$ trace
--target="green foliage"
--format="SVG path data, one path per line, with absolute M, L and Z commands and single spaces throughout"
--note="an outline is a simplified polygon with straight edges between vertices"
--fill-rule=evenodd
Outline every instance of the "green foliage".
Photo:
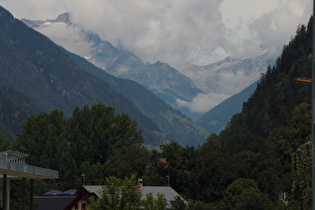
M 224 199 L 221 204 L 223 209 L 270 209 L 272 208 L 272 204 L 271 200 L 260 191 L 257 184 L 254 180 L 250 179 L 238 178 L 240 179 L 235 180 L 231 185 L 227 187 L 226 192 Z
M 92 202 L 88 209 L 91 210 L 101 210 L 105 209 L 122 210 L 120 209 L 133 210 L 140 209 L 142 208 L 150 210 L 161 210 L 166 209 L 167 203 L 166 199 L 165 199 L 163 194 L 158 194 L 158 198 L 154 199 L 151 194 L 147 194 L 143 200 L 141 192 L 136 184 L 135 186 L 136 181 L 136 177 L 137 176 L 133 175 L 129 178 L 121 179 L 113 176 L 106 178 L 105 185 L 102 189 L 101 196 L 97 201 Z
M 190 161 L 193 156 L 194 151 L 194 147 L 188 147 L 184 148 L 175 142 L 171 142 L 173 143 L 161 145 L 162 152 L 157 152 L 156 150 L 152 151 L 151 159 L 150 163 L 145 172 L 143 178 L 148 185 L 160 185 L 164 186 L 170 184 L 175 190 L 179 191 L 183 191 L 185 188 L 184 183 L 188 183 L 186 172 L 190 170 Z
M 14 144 L 9 140 L 5 137 L 4 132 L 3 134 L 0 130 L 0 151 L 4 151 L 12 149 L 14 146 Z
M 115 110 L 102 104 L 96 104 L 91 107 L 85 106 L 81 109 L 77 107 L 69 119 L 64 119 L 62 111 L 54 110 L 49 114 L 43 112 L 36 115 L 31 115 L 23 125 L 22 133 L 18 135 L 17 142 L 17 149 L 30 155 L 30 164 L 53 169 L 58 170 L 60 175 L 59 186 L 66 189 L 72 189 L 81 185 L 82 181 L 82 174 L 85 174 L 86 183 L 91 184 L 101 184 L 105 176 L 114 175 L 121 177 L 129 176 L 131 173 L 142 174 L 149 158 L 149 154 L 147 150 L 143 145 L 143 138 L 141 132 L 137 127 L 137 122 L 125 114 L 115 114 Z
M 66 133 L 66 137 L 70 143 L 70 150 L 69 148 L 70 155 L 74 160 L 78 162 L 78 166 L 83 161 L 88 161 L 93 164 L 99 162 L 103 164 L 108 161 L 110 156 L 114 154 L 114 151 L 111 151 L 111 148 L 121 147 L 125 140 L 127 144 L 132 143 L 133 139 L 128 140 L 128 131 L 122 131 L 122 129 L 127 129 L 127 126 L 120 125 L 124 119 L 120 120 L 120 115 L 115 116 L 115 110 L 111 107 L 106 107 L 103 105 L 99 104 L 92 106 L 91 110 L 88 106 L 85 106 L 81 109 L 77 107 L 69 119 Z M 125 118 L 129 121 L 125 122 L 125 123 L 131 126 L 135 130 L 135 125 L 130 124 L 130 120 L 131 119 Z M 139 133 L 135 133 L 135 142 L 139 137 Z M 142 139 L 139 139 L 141 144 Z M 82 148 L 86 148 L 83 151 Z
M 163 193 L 162 194 L 160 193 L 157 194 L 157 199 L 154 199 L 151 193 L 145 195 L 146 198 L 142 200 L 142 205 L 144 209 L 153 210 L 166 210 L 168 205 Z
M 82 177 L 79 177 L 80 174 L 78 174 L 76 179 L 76 183 L 84 183 L 92 185 L 96 185 L 104 182 L 104 174 L 107 174 L 107 168 L 105 165 L 98 162 L 99 163 L 90 164 L 90 162 L 88 161 L 83 161 L 80 166 L 79 170 L 76 170 L 80 173 L 81 172 L 82 173 Z M 69 175 L 65 175 L 65 176 L 70 178 Z
M 29 163 L 35 165 L 56 170 L 60 170 L 63 164 L 66 145 L 66 141 L 63 137 L 66 122 L 63 116 L 63 112 L 58 110 L 53 110 L 50 115 L 44 112 L 35 115 L 30 115 L 27 119 L 27 121 L 23 124 L 22 133 L 17 135 L 17 145 L 20 151 L 30 154 Z
M 194 200 L 190 200 L 189 199 L 188 204 L 186 207 L 187 210 L 214 210 L 219 209 L 213 204 L 205 203 L 201 201 Z
M 310 111 L 311 106 L 305 103 L 303 103 L 298 106 L 295 109 L 292 117 L 288 123 L 288 125 L 273 130 L 270 134 L 268 138 L 270 142 L 272 147 L 280 157 L 282 164 L 290 164 L 292 155 L 295 150 L 302 144 L 306 141 L 306 137 L 311 133 L 311 109 Z
M 93 210 L 100 209 L 111 209 L 115 210 L 124 209 L 137 209 L 137 207 L 141 206 L 141 195 L 140 191 L 135 184 L 136 180 L 134 176 L 130 179 L 126 179 L 122 180 L 113 176 L 105 179 L 105 185 L 102 189 L 101 196 L 97 202 L 93 202 L 89 207 L 89 209 Z
M 293 199 L 295 202 L 300 204 L 300 208 L 303 209 L 311 209 L 312 205 L 312 175 L 311 170 L 312 160 L 312 156 L 311 152 L 312 148 L 312 143 L 309 139 L 305 144 L 301 145 L 294 153 L 292 157 L 292 166 L 293 180 L 292 187 Z
M 260 80 L 256 90 L 246 103 L 243 104 L 243 109 L 241 113 L 234 115 L 226 129 L 219 136 L 219 146 L 215 151 L 218 157 L 226 156 L 230 155 L 230 161 L 237 160 L 230 165 L 223 161 L 230 170 L 230 178 L 224 176 L 225 182 L 221 182 L 220 190 L 228 186 L 229 181 L 241 178 L 254 179 L 263 195 L 257 197 L 265 201 L 265 194 L 272 199 L 274 203 L 278 203 L 277 195 L 282 191 L 286 192 L 289 198 L 291 195 L 292 181 L 294 184 L 293 196 L 297 196 L 295 201 L 293 199 L 287 208 L 293 208 L 297 206 L 308 205 L 309 189 L 305 183 L 301 182 L 302 178 L 297 175 L 298 168 L 292 169 L 292 166 L 297 167 L 295 157 L 292 160 L 292 156 L 299 146 L 304 144 L 311 131 L 310 105 L 311 99 L 311 84 L 295 81 L 299 77 L 311 77 L 311 65 L 312 17 L 307 27 L 303 25 L 298 27 L 296 35 L 287 46 L 284 46 L 282 54 L 278 59 L 275 66 L 269 66 L 266 75 Z M 306 165 L 303 166 L 302 161 L 299 167 L 308 170 Z M 247 196 L 250 198 L 260 202 L 256 197 Z M 241 205 L 244 208 L 243 204 L 249 205 L 252 201 L 248 203 L 246 202 Z M 283 205 L 281 203 L 277 206 L 281 209 Z M 208 146 L 209 152 L 214 150 Z M 304 198 L 298 196 L 303 194 Z
M 171 203 L 172 208 L 176 210 L 182 210 L 186 209 L 186 205 L 187 206 L 185 202 L 180 196 L 176 196 L 175 199 L 175 201 Z
M 210 135 L 205 130 L 195 124 L 185 116 L 178 111 L 173 109 L 173 108 L 158 97 L 156 95 L 137 83 L 133 81 L 114 77 L 103 70 L 96 67 L 84 59 L 74 54 L 68 53 L 78 65 L 83 69 L 99 78 L 103 81 L 107 83 L 118 92 L 130 100 L 140 110 L 147 116 L 155 122 L 159 126 L 154 129 L 158 135 L 151 135 L 149 136 L 144 133 L 145 137 L 149 138 L 152 145 L 156 146 L 162 143 L 169 143 L 173 138 L 182 145 L 196 146 L 205 141 L 207 135 Z M 150 122 L 141 123 L 140 119 L 137 118 L 138 122 L 143 126 L 149 126 Z M 187 129 L 183 129 L 183 127 L 187 127 Z M 160 141 L 156 140 L 160 138 Z M 161 132 L 157 131 L 161 130 Z
M 115 110 L 111 107 L 106 107 L 100 103 L 91 107 L 85 106 L 82 109 L 78 108 L 75 109 L 72 116 L 67 120 L 67 128 L 65 133 L 65 137 L 70 144 L 68 150 L 70 159 L 75 161 L 76 167 L 79 167 L 84 161 L 88 161 L 92 166 L 99 163 L 105 167 L 104 173 L 110 176 L 114 174 L 119 177 L 123 177 L 126 176 L 132 172 L 138 174 L 143 172 L 149 156 L 147 149 L 143 145 L 143 138 L 140 130 L 137 129 L 137 123 L 135 120 L 131 120 L 129 116 L 125 114 L 115 114 Z M 89 173 L 86 171 L 81 171 L 84 173 Z
M 295 81 L 299 76 L 311 78 L 311 62 L 310 55 L 312 51 L 311 44 L 312 38 L 311 19 L 307 28 L 303 25 L 298 27 L 296 36 L 292 39 L 288 45 L 284 47 L 281 55 L 278 59 L 275 66 L 268 68 L 265 76 L 260 81 L 255 92 L 254 93 L 243 106 L 242 112 L 233 116 L 229 125 L 221 135 L 223 136 L 236 135 L 240 135 L 246 133 L 250 133 L 258 136 L 267 137 L 272 130 L 285 125 L 291 118 L 295 107 L 304 102 L 311 104 L 311 84 Z

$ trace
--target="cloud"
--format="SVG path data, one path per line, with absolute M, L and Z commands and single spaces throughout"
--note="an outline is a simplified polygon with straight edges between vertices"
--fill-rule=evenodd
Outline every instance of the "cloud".
M 181 68 L 186 61 L 199 65 L 206 65 L 221 60 L 228 56 L 241 57 L 259 55 L 263 50 L 268 49 L 268 54 L 272 56 L 279 56 L 282 50 L 283 45 L 287 44 L 294 35 L 299 24 L 307 24 L 312 12 L 313 2 L 309 0 L 266 0 L 262 1 L 244 0 L 158 0 L 93 0 L 89 1 L 83 0 L 2 0 L 1 4 L 18 18 L 38 19 L 40 20 L 53 19 L 63 12 L 69 12 L 71 21 L 80 25 L 86 29 L 98 33 L 102 39 L 111 42 L 114 46 L 123 48 L 133 52 L 145 61 L 153 63 L 157 61 L 165 62 L 181 71 Z M 222 87 L 216 87 L 222 91 L 206 90 L 212 93 L 199 94 L 190 102 L 177 100 L 179 106 L 189 107 L 192 111 L 205 112 L 234 93 L 233 91 L 246 88 L 240 85 L 247 85 L 247 75 L 235 75 L 227 73 L 217 76 L 221 81 Z M 61 26 L 52 29 L 64 33 Z M 54 37 L 55 40 L 62 39 L 62 37 Z M 69 34 L 72 39 L 76 39 Z M 76 51 L 81 49 L 72 49 Z M 72 30 L 76 30 L 75 26 Z
M 83 39 L 84 35 L 82 35 L 82 33 L 81 29 L 77 26 L 73 25 L 74 26 L 69 26 L 62 24 L 52 24 L 48 26 L 50 27 L 43 27 L 37 30 L 41 33 L 44 34 L 51 39 L 51 40 L 60 45 L 69 51 L 77 54 L 83 56 L 85 56 L 89 54 L 89 44 Z
M 51 19 L 56 18 L 56 16 L 66 11 L 62 0 L 1 0 L 1 5 L 12 13 L 14 17 L 21 19 L 21 18 L 32 19 L 36 19 L 40 20 Z
M 208 111 L 231 96 L 238 93 L 243 90 L 256 81 L 260 78 L 260 74 L 254 75 L 247 75 L 240 69 L 235 72 L 229 72 L 225 71 L 219 72 L 215 72 L 211 75 L 203 75 L 203 77 L 198 76 L 204 80 L 199 80 L 199 86 L 204 92 L 194 97 L 192 101 L 184 101 L 176 98 L 176 103 L 178 107 L 183 107 L 188 108 L 191 112 L 204 113 Z M 214 84 L 209 86 L 207 83 Z
M 240 0 L 224 0 L 221 5 L 220 8 L 223 18 L 223 22 L 226 27 L 225 35 L 229 42 L 229 47 L 228 54 L 232 56 L 253 56 L 261 54 L 261 50 L 268 49 L 269 54 L 279 56 L 283 46 L 289 42 L 291 36 L 294 36 L 296 29 L 299 24 L 307 24 L 308 21 L 312 13 L 312 1 L 306 0 L 270 0 L 262 1 Z M 238 5 L 243 5 L 242 7 L 238 7 Z
M 229 97 L 230 96 L 223 93 L 218 93 L 210 92 L 212 93 L 205 94 L 201 93 L 196 96 L 192 101 L 188 102 L 183 100 L 177 99 L 176 100 L 177 106 L 180 107 L 185 107 L 189 108 L 191 112 L 202 113 L 204 113 L 208 111 Z
M 168 63 L 175 67 L 187 61 L 200 65 L 204 65 L 215 62 L 228 56 L 241 56 L 256 55 L 260 53 L 262 49 L 267 48 L 276 54 L 280 54 L 283 45 L 287 43 L 294 34 L 298 24 L 307 22 L 312 12 L 312 2 L 308 0 L 267 0 L 263 1 L 241 0 L 189 0 L 185 1 L 179 0 L 145 0 L 94 0 L 90 1 L 80 0 L 2 0 L 4 6 L 19 18 L 42 19 L 49 19 L 57 17 L 61 13 L 66 11 L 71 14 L 72 21 L 82 25 L 89 30 L 97 32 L 103 39 L 111 42 L 116 46 L 120 46 L 135 53 L 145 61 L 153 62 L 160 61 Z
M 218 48 L 216 43 L 221 43 L 225 41 L 223 36 L 221 35 L 224 31 L 224 27 L 221 22 L 221 15 L 218 8 L 220 4 L 220 0 L 212 1 L 197 0 L 193 1 L 182 1 L 178 0 L 170 1 L 166 0 L 158 1 L 134 1 L 130 4 L 130 0 L 112 0 L 94 1 L 95 4 L 91 4 L 86 1 L 78 0 L 74 6 L 71 1 L 68 1 L 68 8 L 72 16 L 72 22 L 83 24 L 84 27 L 96 32 L 104 39 L 109 41 L 115 45 L 122 44 L 123 47 L 135 53 L 144 60 L 152 63 L 158 60 L 169 63 L 172 65 L 181 63 L 185 61 L 195 62 L 197 60 L 201 60 L 214 52 Z

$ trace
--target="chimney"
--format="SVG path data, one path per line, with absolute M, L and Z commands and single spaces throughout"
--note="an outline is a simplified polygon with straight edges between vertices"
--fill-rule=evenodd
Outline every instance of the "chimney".
M 138 181 L 139 189 L 142 190 L 143 188 L 143 180 L 142 179 L 138 179 Z

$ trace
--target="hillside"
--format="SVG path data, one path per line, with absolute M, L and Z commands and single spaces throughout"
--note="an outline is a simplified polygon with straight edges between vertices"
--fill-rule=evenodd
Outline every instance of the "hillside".
M 231 120 L 232 116 L 242 111 L 243 103 L 247 101 L 249 97 L 253 94 L 256 89 L 257 85 L 257 81 L 239 93 L 232 96 L 221 103 L 206 113 L 196 121 L 196 124 L 205 129 L 210 133 L 214 133 L 218 135 L 225 127 L 230 120 Z
M 55 20 L 46 20 L 46 21 L 22 19 L 23 22 L 38 31 L 44 34 L 58 44 L 62 46 L 69 51 L 85 58 L 93 64 L 114 76 L 135 81 L 148 89 L 174 108 L 183 111 L 176 105 L 176 98 L 186 101 L 191 101 L 198 93 L 202 93 L 202 91 L 196 87 L 192 80 L 179 72 L 179 71 L 165 63 L 157 62 L 153 64 L 143 62 L 140 58 L 133 53 L 125 50 L 121 47 L 115 47 L 110 43 L 100 38 L 97 34 L 87 31 L 78 24 L 71 23 L 71 18 L 68 13 L 60 14 Z M 183 113 L 189 116 L 189 112 Z
M 108 106 L 114 106 L 117 113 L 126 113 L 133 118 L 137 120 L 145 138 L 145 143 L 153 145 L 158 145 L 162 143 L 158 133 L 160 133 L 158 126 L 153 121 L 143 114 L 127 99 L 118 93 L 111 87 L 99 79 L 83 70 L 61 49 L 46 37 L 30 28 L 20 21 L 16 19 L 7 11 L 0 6 L 0 44 L 1 48 L 0 55 L 0 71 L 1 75 L 0 82 L 7 86 L 10 86 L 27 96 L 34 105 L 36 110 L 49 112 L 54 109 L 64 110 L 65 116 L 70 116 L 75 106 L 82 107 L 86 104 L 90 105 L 98 103 L 102 103 Z
M 131 80 L 118 78 L 111 75 L 93 65 L 83 58 L 71 53 L 68 53 L 78 65 L 83 69 L 99 78 L 108 84 L 112 87 L 119 93 L 127 98 L 143 113 L 155 122 L 159 127 L 162 132 L 167 134 L 177 141 L 182 145 L 191 145 L 195 146 L 203 144 L 209 135 L 207 131 L 197 125 L 180 112 L 174 109 L 154 94 L 142 86 L 135 82 Z
M 259 82 L 256 90 L 246 103 L 244 103 L 242 112 L 233 116 L 230 124 L 227 129 L 223 132 L 223 136 L 239 135 L 248 133 L 263 137 L 267 137 L 272 130 L 286 125 L 291 118 L 295 107 L 304 102 L 311 104 L 311 83 L 301 82 L 295 80 L 299 77 L 304 77 L 311 78 L 312 71 L 311 73 L 312 33 L 312 18 L 307 26 L 302 25 L 298 27 L 295 38 L 294 36 L 288 45 L 284 46 L 282 54 L 277 60 L 275 65 L 268 67 L 266 75 Z
M 12 17 L 9 13 L 2 13 L 1 18 L 2 24 L 8 26 L 1 35 L 3 48 L 7 50 L 6 54 L 0 56 L 3 60 L 1 81 L 21 92 L 30 98 L 31 102 L 35 105 L 37 110 L 50 112 L 53 109 L 60 109 L 65 112 L 65 116 L 69 116 L 73 110 L 75 106 L 81 107 L 85 104 L 91 105 L 100 102 L 106 105 L 115 107 L 116 111 L 120 113 L 126 113 L 133 118 L 137 120 L 145 138 L 145 143 L 156 146 L 164 142 L 176 141 L 182 145 L 196 146 L 203 143 L 209 134 L 204 130 L 196 125 L 182 114 L 174 109 L 145 88 L 135 82 L 129 80 L 117 78 L 94 66 L 86 60 L 68 52 L 56 45 L 48 39 Z M 14 58 L 19 58 L 18 62 Z M 7 17 L 7 21 L 3 20 Z
M 4 133 L 7 138 L 12 140 L 15 139 L 17 133 L 21 131 L 22 125 L 30 114 L 36 112 L 35 108 L 30 101 L 29 98 L 22 93 L 17 91 L 11 87 L 6 86 L 4 85 L 0 85 L 0 111 L 1 115 L 0 120 L 0 130 Z

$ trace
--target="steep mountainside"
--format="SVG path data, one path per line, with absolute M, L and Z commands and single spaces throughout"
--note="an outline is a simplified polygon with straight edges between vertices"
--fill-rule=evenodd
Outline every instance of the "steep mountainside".
M 37 110 L 50 112 L 53 109 L 60 109 L 64 111 L 66 116 L 70 116 L 75 106 L 81 107 L 86 104 L 92 105 L 100 102 L 106 105 L 115 107 L 117 113 L 126 113 L 138 121 L 139 125 L 143 132 L 147 144 L 158 145 L 161 143 L 159 136 L 153 133 L 160 133 L 158 126 L 153 121 L 143 114 L 128 100 L 117 92 L 107 84 L 99 79 L 83 70 L 65 53 L 60 48 L 47 38 L 39 33 L 30 28 L 20 21 L 13 18 L 11 14 L 0 6 L 0 82 L 8 86 L 10 86 L 26 95 L 34 105 Z
M 219 134 L 225 127 L 230 120 L 231 120 L 232 116 L 242 111 L 243 103 L 247 101 L 249 97 L 253 94 L 256 89 L 257 85 L 257 81 L 239 93 L 232 96 L 221 103 L 206 113 L 196 121 L 196 124 L 205 129 L 210 133 L 212 133 Z
M 5 135 L 8 139 L 13 140 L 15 139 L 17 133 L 21 131 L 22 125 L 30 114 L 36 112 L 35 108 L 30 101 L 28 97 L 26 97 L 23 93 L 19 92 L 12 88 L 4 85 L 0 85 L 0 114 L 1 112 L 0 121 L 0 129 Z
M 115 76 L 122 78 L 133 80 L 147 88 L 173 107 L 180 110 L 180 108 L 176 106 L 176 98 L 187 101 L 191 101 L 197 94 L 203 92 L 195 86 L 191 79 L 182 74 L 178 71 L 167 64 L 159 62 L 153 64 L 145 63 L 138 57 L 131 52 L 121 49 L 116 48 L 110 43 L 101 39 L 98 35 L 86 31 L 78 25 L 72 24 L 68 14 L 66 13 L 61 15 L 56 20 L 39 21 L 22 19 L 22 21 L 31 27 L 47 36 L 55 42 L 68 50 L 85 58 L 98 67 Z
M 295 36 L 288 45 L 284 46 L 281 56 L 276 60 L 276 65 L 272 67 L 268 67 L 266 75 L 259 82 L 256 90 L 246 103 L 244 103 L 242 112 L 233 116 L 230 124 L 226 130 L 219 135 L 223 137 L 225 136 L 238 135 L 248 133 L 263 137 L 267 137 L 272 130 L 279 127 L 287 125 L 292 116 L 294 108 L 303 102 L 311 104 L 311 83 L 304 82 L 300 82 L 296 80 L 299 77 L 311 78 L 312 38 L 312 18 L 307 27 L 303 25 L 299 26 Z
M 12 86 L 27 95 L 39 111 L 49 111 L 57 108 L 63 110 L 68 117 L 76 106 L 82 107 L 85 103 L 91 105 L 100 102 L 115 107 L 116 111 L 121 113 L 124 112 L 137 120 L 144 134 L 145 140 L 147 144 L 156 145 L 174 140 L 183 145 L 197 146 L 205 141 L 209 133 L 197 126 L 178 111 L 175 110 L 145 88 L 137 83 L 129 80 L 117 78 L 94 66 L 84 59 L 68 52 L 57 46 L 45 37 L 15 19 L 3 9 L 0 18 L 0 23 L 6 26 L 4 33 L 0 33 L 1 44 L 5 50 L 0 52 L 0 65 L 0 70 L 2 74 L 1 81 L 6 84 Z
M 162 132 L 167 134 L 172 137 L 182 145 L 195 145 L 201 144 L 206 140 L 209 135 L 209 133 L 194 123 L 185 116 L 178 111 L 174 110 L 171 106 L 167 104 L 162 100 L 142 86 L 135 82 L 127 79 L 123 79 L 115 77 L 96 67 L 90 63 L 86 60 L 74 54 L 70 53 L 69 54 L 73 59 L 81 68 L 103 80 L 116 90 L 116 91 L 124 96 L 134 103 L 136 107 L 140 110 L 157 124 Z

